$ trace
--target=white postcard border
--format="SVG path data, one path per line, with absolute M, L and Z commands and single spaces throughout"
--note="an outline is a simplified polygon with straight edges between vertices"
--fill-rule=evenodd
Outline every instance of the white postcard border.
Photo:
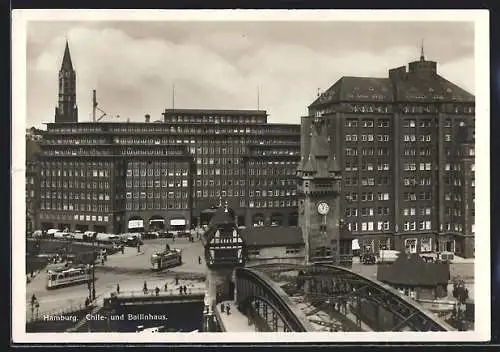
M 101 342 L 132 343 L 157 342 L 182 343 L 212 342 L 217 343 L 236 342 L 256 343 L 261 342 L 388 342 L 489 341 L 491 330 L 490 261 L 490 206 L 489 131 L 490 113 L 489 96 L 489 14 L 487 10 L 389 10 L 385 11 L 361 10 L 214 10 L 170 10 L 166 11 L 156 10 L 14 10 L 12 16 L 12 50 L 13 54 L 12 99 L 12 164 L 11 168 L 12 184 L 12 286 L 12 338 L 14 343 L 97 343 Z M 26 58 L 27 22 L 46 21 L 245 21 L 364 21 L 368 22 L 393 21 L 473 22 L 475 26 L 475 58 L 476 136 L 476 232 L 479 237 L 475 242 L 478 255 L 475 259 L 475 330 L 464 332 L 402 332 L 350 333 L 211 333 L 189 334 L 176 333 L 146 336 L 142 334 L 105 333 L 84 333 L 72 334 L 50 333 L 25 333 L 26 308 L 25 261 L 17 259 L 25 257 L 25 157 L 26 83 Z

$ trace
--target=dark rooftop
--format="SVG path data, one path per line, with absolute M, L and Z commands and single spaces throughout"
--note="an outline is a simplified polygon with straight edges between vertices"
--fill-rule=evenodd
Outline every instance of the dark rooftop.
M 447 284 L 450 279 L 450 271 L 449 264 L 439 263 L 427 263 L 417 254 L 411 254 L 401 253 L 394 263 L 390 264 L 379 265 L 377 272 L 377 280 L 389 284 L 389 285 L 394 284 L 406 286 L 434 286 L 440 284 Z
M 291 226 L 287 226 L 283 227 L 254 227 L 241 230 L 241 235 L 243 239 L 248 246 L 259 247 L 266 247 L 290 245 L 303 245 L 304 243 L 301 230 L 299 227 Z

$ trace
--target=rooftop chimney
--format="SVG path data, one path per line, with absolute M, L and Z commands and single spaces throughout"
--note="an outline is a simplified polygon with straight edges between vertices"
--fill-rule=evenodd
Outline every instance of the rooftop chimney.
M 145 116 L 145 122 L 148 123 L 150 122 L 150 116 L 151 115 L 147 114 Z

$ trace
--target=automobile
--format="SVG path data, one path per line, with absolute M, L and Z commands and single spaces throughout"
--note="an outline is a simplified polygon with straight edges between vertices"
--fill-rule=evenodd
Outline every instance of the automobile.
M 145 232 L 147 233 L 143 233 L 142 236 L 143 239 L 155 239 L 159 238 L 159 233 L 157 232 Z
M 377 264 L 376 263 L 376 256 L 372 253 L 367 253 L 362 255 L 361 260 L 362 264 L 369 265 Z

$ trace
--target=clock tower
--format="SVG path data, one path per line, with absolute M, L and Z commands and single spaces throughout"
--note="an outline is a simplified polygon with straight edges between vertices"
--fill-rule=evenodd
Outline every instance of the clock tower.
M 339 129 L 334 126 L 335 120 L 324 116 L 316 116 L 314 117 L 302 117 L 301 126 L 301 161 L 297 169 L 299 198 L 299 225 L 302 231 L 305 247 L 306 264 L 317 262 L 324 262 L 348 266 L 352 265 L 351 246 L 351 240 L 346 238 L 343 223 L 340 214 L 340 204 L 339 199 L 341 183 L 341 174 L 336 155 L 336 142 Z

